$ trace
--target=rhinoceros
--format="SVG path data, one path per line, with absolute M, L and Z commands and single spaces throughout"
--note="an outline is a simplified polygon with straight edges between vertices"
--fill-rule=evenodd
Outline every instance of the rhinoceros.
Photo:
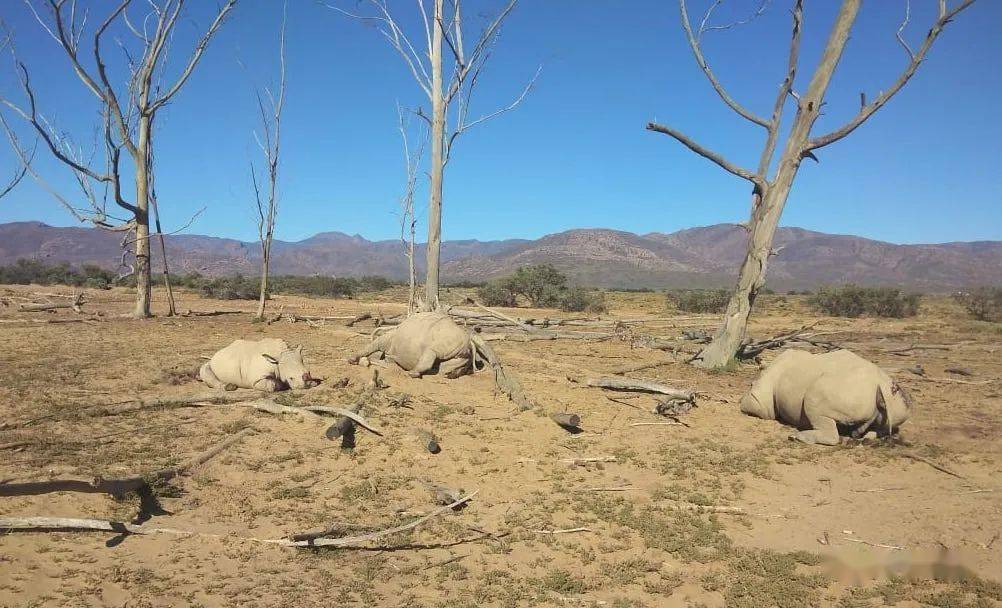
M 283 339 L 263 339 L 258 341 L 237 340 L 219 351 L 199 369 L 199 378 L 211 387 L 232 390 L 236 388 L 250 388 L 271 392 L 292 388 L 296 389 L 307 388 L 320 383 L 312 377 L 303 362 L 303 346 L 290 347 Z
M 765 419 L 776 419 L 801 429 L 789 437 L 809 444 L 838 445 L 840 441 L 840 430 L 856 438 L 862 437 L 869 429 L 883 435 L 891 434 L 910 417 L 912 404 L 909 395 L 879 367 L 848 350 L 817 354 L 796 350 L 789 350 L 784 352 L 763 372 L 740 402 L 742 412 Z
M 448 315 L 435 312 L 422 312 L 410 316 L 397 327 L 374 340 L 368 347 L 354 354 L 347 360 L 351 363 L 357 363 L 362 358 L 380 351 L 413 377 L 418 378 L 434 369 L 437 363 L 439 372 L 449 378 L 454 378 L 470 372 L 472 368 L 471 341 L 469 333 L 454 322 Z

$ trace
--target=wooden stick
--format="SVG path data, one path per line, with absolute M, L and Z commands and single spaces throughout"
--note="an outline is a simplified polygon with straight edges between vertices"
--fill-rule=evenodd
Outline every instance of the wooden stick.
M 673 504 L 669 507 L 676 510 L 728 514 L 735 514 L 742 515 L 747 514 L 743 507 L 733 506 L 701 505 L 691 504 Z
M 305 547 L 347 547 L 361 545 L 383 537 L 414 529 L 432 518 L 451 511 L 457 507 L 468 502 L 480 492 L 477 490 L 447 505 L 443 506 L 408 524 L 362 535 L 332 539 L 328 538 L 323 538 L 300 541 L 290 541 L 283 539 L 280 544 L 284 546 Z
M 548 530 L 533 530 L 533 532 L 540 534 L 554 535 L 561 534 L 571 533 L 586 532 L 590 532 L 592 529 L 585 527 L 577 527 L 575 528 L 562 529 Z
M 694 392 L 674 388 L 664 384 L 652 381 L 640 379 L 612 377 L 587 378 L 584 382 L 588 387 L 596 387 L 614 390 L 639 391 L 663 394 L 673 398 L 689 401 L 693 401 L 695 397 Z M 580 379 L 568 378 L 579 383 Z
M 628 491 L 637 490 L 637 488 L 630 486 L 618 486 L 614 487 L 592 487 L 582 488 L 577 491 L 583 492 L 609 492 Z
M 650 426 L 688 426 L 680 422 L 672 421 L 670 422 L 638 422 L 629 424 L 631 427 Z
M 166 482 L 184 474 L 193 468 L 202 464 L 243 439 L 255 430 L 246 428 L 209 449 L 197 455 L 181 465 L 143 474 L 115 479 L 106 479 L 99 477 L 91 480 L 73 479 L 58 479 L 54 480 L 0 484 L 0 496 L 19 496 L 36 495 L 62 491 L 88 493 L 102 493 L 114 496 L 120 496 L 149 486 L 152 481 Z
M 675 363 L 675 361 L 663 360 L 665 361 L 658 361 L 651 363 L 638 364 L 630 366 L 624 366 L 616 369 L 611 372 L 614 375 L 622 375 L 633 372 L 655 368 Z
M 73 518 L 43 517 L 8 517 L 0 518 L 0 530 L 93 530 L 141 535 L 162 534 L 228 539 L 270 544 L 285 547 L 330 547 L 345 548 L 362 547 L 374 540 L 416 528 L 430 519 L 447 512 L 472 499 L 479 491 L 478 490 L 450 504 L 433 511 L 411 523 L 375 532 L 350 537 L 332 538 L 311 538 L 309 534 L 304 534 L 305 540 L 275 539 L 261 539 L 250 537 L 221 535 L 168 528 L 157 528 L 105 520 Z
M 898 455 L 907 458 L 927 464 L 935 469 L 960 479 L 967 479 L 964 476 L 936 462 L 922 456 L 909 452 L 902 452 Z
M 878 543 L 875 543 L 861 539 L 852 538 L 847 536 L 843 536 L 843 540 L 850 542 L 868 545 L 869 546 L 894 550 L 904 550 L 904 547 L 900 546 L 890 545 Z
M 617 458 L 613 456 L 600 456 L 598 457 L 589 457 L 571 458 L 561 459 L 560 462 L 566 463 L 572 466 L 577 466 L 590 463 L 608 463 L 617 462 Z
M 467 299 L 476 306 L 491 315 L 497 318 L 507 322 L 525 331 L 529 332 L 536 331 L 536 329 L 514 318 L 508 316 L 493 309 L 487 307 L 472 299 Z

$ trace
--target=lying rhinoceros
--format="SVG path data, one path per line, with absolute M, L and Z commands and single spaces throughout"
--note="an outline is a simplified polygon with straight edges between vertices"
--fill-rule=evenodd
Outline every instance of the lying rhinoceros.
M 858 438 L 869 430 L 882 434 L 890 434 L 910 417 L 911 401 L 907 393 L 876 365 L 847 350 L 818 354 L 795 350 L 789 350 L 782 353 L 759 377 L 741 401 L 741 412 L 765 419 L 776 419 L 801 429 L 790 438 L 812 444 L 835 445 L 839 443 L 840 430 Z
M 413 377 L 420 377 L 434 368 L 438 363 L 438 371 L 447 377 L 454 378 L 470 372 L 472 368 L 471 339 L 467 331 L 456 324 L 448 315 L 435 312 L 425 312 L 412 315 L 395 328 L 374 340 L 369 346 L 348 358 L 349 363 L 357 363 L 360 359 L 377 352 L 383 353 Z
M 206 363 L 200 368 L 199 378 L 211 387 L 232 390 L 236 388 L 251 388 L 272 392 L 292 388 L 296 389 L 307 388 L 319 384 L 319 380 L 312 378 L 303 361 L 303 346 L 290 347 L 283 339 L 264 339 L 259 341 L 237 340 L 219 351 Z

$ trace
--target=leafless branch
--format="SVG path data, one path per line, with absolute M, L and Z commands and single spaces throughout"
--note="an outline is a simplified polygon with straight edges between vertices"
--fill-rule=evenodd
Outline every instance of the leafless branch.
M 947 0 L 940 0 L 938 18 L 929 30 L 920 48 L 914 53 L 905 69 L 889 89 L 879 94 L 874 101 L 864 106 L 854 118 L 838 129 L 829 133 L 809 140 L 804 147 L 804 153 L 824 147 L 845 137 L 854 131 L 880 109 L 897 93 L 903 88 L 915 73 L 936 40 L 947 24 L 961 12 L 973 4 L 975 0 L 964 0 L 951 10 L 947 10 Z
M 910 0 L 905 0 L 905 16 L 901 24 L 896 32 L 896 38 L 908 55 L 910 61 L 915 61 L 915 54 L 903 37 L 903 33 L 909 23 L 910 17 Z
M 706 60 L 702 50 L 700 41 L 694 33 L 687 11 L 686 0 L 679 0 L 682 25 L 697 62 L 718 95 L 727 105 L 739 115 L 753 123 L 769 129 L 769 122 L 746 109 L 740 104 L 726 91 L 713 72 Z
M 668 126 L 652 122 L 647 125 L 647 130 L 662 133 L 671 136 L 697 154 L 713 162 L 725 170 L 737 176 L 747 180 L 759 186 L 763 185 L 762 177 L 736 165 L 728 161 L 719 154 L 702 146 L 684 134 Z
M 367 0 L 378 12 L 378 16 L 368 16 L 350 12 L 327 2 L 320 2 L 323 6 L 349 17 L 362 21 L 373 21 L 381 23 L 386 27 L 378 28 L 380 32 L 403 59 L 409 68 L 415 80 L 430 99 L 432 95 L 431 84 L 431 78 L 422 58 L 390 12 L 384 0 Z M 430 40 L 430 33 L 427 14 L 424 9 L 423 3 L 419 0 L 422 16 L 425 21 L 426 32 Z
M 796 0 L 792 12 L 793 25 L 786 75 L 780 86 L 769 123 L 767 139 L 760 160 L 758 174 L 764 178 L 767 174 L 773 157 L 778 139 L 783 110 L 788 97 L 792 94 L 798 63 L 803 21 L 803 0 Z
M 541 64 L 535 73 L 518 96 L 508 105 L 469 122 L 466 122 L 469 106 L 470 98 L 475 87 L 476 79 L 479 75 L 479 70 L 470 81 L 469 93 L 463 101 L 459 110 L 459 116 L 455 130 L 450 134 L 446 148 L 446 163 L 450 156 L 453 143 L 458 136 L 473 127 L 488 121 L 512 110 L 519 106 L 524 100 L 535 84 L 542 70 Z
M 770 0 L 760 0 L 759 4 L 756 10 L 746 18 L 726 24 L 716 25 L 710 25 L 709 23 L 712 13 L 722 4 L 724 0 L 715 0 L 706 11 L 697 32 L 697 41 L 701 42 L 703 34 L 710 31 L 715 31 L 726 30 L 745 25 L 764 14 L 769 4 Z
M 149 111 L 153 112 L 167 103 L 184 85 L 190 77 L 201 58 L 211 39 L 221 26 L 227 15 L 235 5 L 238 0 L 228 0 L 219 11 L 209 28 L 199 41 L 194 51 L 182 73 L 168 91 L 150 105 Z M 184 0 L 180 0 L 177 5 L 179 11 Z

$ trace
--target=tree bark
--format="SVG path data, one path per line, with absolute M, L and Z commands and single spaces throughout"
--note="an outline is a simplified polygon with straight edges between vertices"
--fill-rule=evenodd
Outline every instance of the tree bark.
M 263 252 L 262 271 L 260 282 L 260 291 L 257 311 L 256 316 L 257 319 L 263 319 L 264 317 L 266 303 L 268 290 L 269 276 L 269 257 L 270 252 L 266 251 Z
M 842 4 L 822 56 L 806 92 L 798 101 L 797 113 L 780 159 L 776 175 L 754 199 L 749 225 L 747 251 L 734 292 L 730 300 L 722 325 L 711 342 L 693 363 L 705 368 L 717 368 L 725 366 L 733 360 L 745 338 L 748 319 L 758 293 L 764 285 L 766 269 L 778 223 L 804 156 L 812 127 L 820 114 L 821 105 L 833 74 L 841 57 L 862 0 L 844 0 Z
M 439 310 L 439 289 L 442 203 L 444 171 L 444 154 L 446 119 L 446 108 L 443 89 L 443 57 L 442 53 L 444 0 L 435 0 L 431 53 L 432 83 L 432 106 L 430 188 L 428 218 L 428 239 L 426 253 L 427 260 L 425 310 Z
M 151 294 L 152 289 L 150 255 L 149 218 L 149 156 L 148 152 L 151 148 L 151 136 L 152 116 L 144 115 L 138 119 L 138 153 L 134 159 L 136 166 L 136 211 L 135 249 L 137 293 L 134 314 L 135 318 L 147 318 L 151 316 Z

